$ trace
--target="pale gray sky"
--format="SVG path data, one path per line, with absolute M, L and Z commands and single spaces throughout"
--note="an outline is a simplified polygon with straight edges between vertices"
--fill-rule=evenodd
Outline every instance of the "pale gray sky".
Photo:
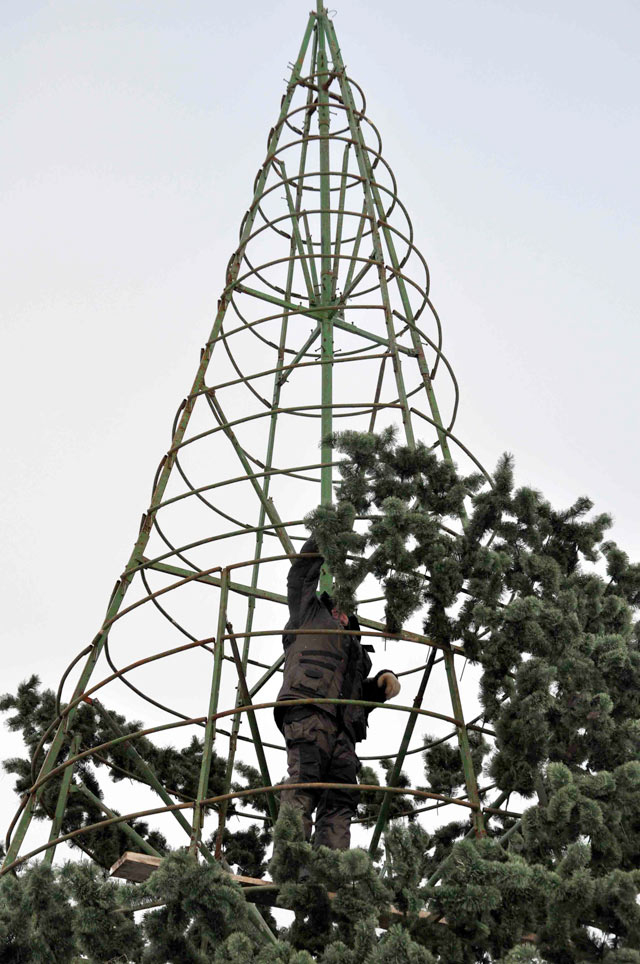
M 0 9 L 2 73 L 1 222 L 2 376 L 5 456 L 1 484 L 4 558 L 2 585 L 3 692 L 34 671 L 53 687 L 66 663 L 98 630 L 111 589 L 128 558 L 177 404 L 189 390 L 265 146 L 305 24 L 310 2 L 236 3 L 60 0 L 48 3 L 6 0 Z M 585 493 L 616 517 L 614 536 L 635 558 L 640 557 L 640 524 L 636 507 L 638 396 L 638 117 L 640 8 L 633 2 L 486 0 L 415 3 L 343 0 L 334 21 L 349 72 L 362 86 L 431 272 L 433 298 L 444 325 L 444 346 L 462 389 L 458 433 L 489 468 L 505 448 L 515 452 L 518 480 L 541 488 L 557 504 Z M 12 806 L 11 779 L 0 773 L 0 823 Z M 3 756 L 18 747 L 2 733 Z

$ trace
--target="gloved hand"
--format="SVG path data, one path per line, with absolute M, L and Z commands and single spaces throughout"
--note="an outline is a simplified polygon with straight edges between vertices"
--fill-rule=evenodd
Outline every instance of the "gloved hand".
M 390 699 L 396 696 L 400 693 L 401 687 L 400 682 L 392 672 L 388 671 L 381 674 L 378 678 L 378 686 L 384 689 L 384 695 L 386 700 Z

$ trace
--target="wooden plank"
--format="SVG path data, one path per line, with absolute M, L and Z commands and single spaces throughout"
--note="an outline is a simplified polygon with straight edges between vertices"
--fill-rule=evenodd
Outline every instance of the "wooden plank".
M 147 880 L 160 864 L 163 858 L 140 853 L 126 851 L 112 867 L 110 871 L 110 876 L 117 877 L 138 883 Z M 229 874 L 230 878 L 249 890 L 246 894 L 247 899 L 254 902 L 271 906 L 275 905 L 279 887 L 269 880 L 254 878 L 243 875 Z M 387 911 L 380 914 L 379 921 L 380 927 L 386 929 L 405 915 L 391 904 Z M 437 915 L 422 909 L 417 916 L 422 919 L 437 919 Z M 335 897 L 335 893 L 328 893 L 330 900 Z M 446 924 L 445 920 L 441 918 L 439 922 Z
M 143 882 L 158 868 L 163 858 L 136 852 L 126 851 L 110 869 L 110 876 L 117 877 L 135 882 Z M 243 886 L 256 886 L 270 884 L 271 882 L 242 875 L 228 874 L 232 879 Z
M 153 872 L 157 869 L 163 858 L 140 853 L 126 851 L 110 869 L 110 876 L 122 878 L 134 882 L 142 882 L 148 879 Z

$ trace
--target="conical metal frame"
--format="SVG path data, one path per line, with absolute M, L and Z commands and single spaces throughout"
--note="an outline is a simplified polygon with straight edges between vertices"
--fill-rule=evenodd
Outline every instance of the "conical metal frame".
M 103 825 L 120 822 L 140 850 L 155 852 L 129 825 L 136 816 L 169 813 L 178 821 L 193 852 L 216 859 L 202 842 L 206 814 L 223 828 L 229 799 L 241 808 L 243 793 L 229 789 L 239 740 L 261 773 L 268 799 L 270 819 L 276 818 L 279 789 L 269 774 L 274 760 L 282 761 L 282 745 L 267 739 L 281 665 L 280 630 L 286 619 L 285 574 L 305 535 L 303 516 L 316 505 L 333 499 L 334 452 L 320 441 L 339 428 L 373 430 L 396 423 L 411 446 L 418 437 L 439 448 L 443 459 L 478 461 L 454 434 L 459 388 L 442 347 L 442 327 L 430 299 L 428 266 L 414 243 L 412 226 L 358 84 L 348 75 L 328 12 L 319 4 L 309 19 L 240 231 L 239 244 L 230 261 L 212 332 L 202 352 L 193 387 L 177 411 L 169 449 L 157 469 L 151 499 L 130 557 L 112 593 L 104 622 L 92 643 L 72 663 L 71 670 L 86 657 L 72 692 L 48 731 L 49 749 L 34 759 L 35 779 L 10 827 L 3 873 L 41 852 L 50 863 L 58 843 Z M 419 718 L 447 724 L 445 739 L 458 739 L 467 793 L 456 799 L 409 787 L 400 791 L 430 806 L 455 806 L 471 812 L 476 834 L 484 833 L 483 807 L 470 752 L 468 729 L 479 722 L 465 723 L 454 663 L 461 650 L 408 629 L 393 639 L 397 652 L 411 653 L 405 681 L 420 680 L 412 705 L 387 704 L 383 709 L 407 714 L 398 752 L 377 755 L 394 759 L 384 803 L 369 844 L 375 853 L 405 758 L 423 747 L 411 745 Z M 125 742 L 134 768 L 159 795 L 159 806 L 117 817 L 101 800 L 105 821 L 69 834 L 59 833 L 68 793 L 74 786 L 74 763 Z M 205 735 L 198 795 L 194 800 L 175 799 L 136 751 L 136 736 L 180 733 L 182 727 Z M 131 697 L 170 720 L 123 736 L 102 706 L 103 692 L 125 684 Z M 43 786 L 64 773 L 48 842 L 24 853 L 24 842 Z M 114 729 L 113 741 L 100 747 L 84 747 L 73 726 L 79 704 L 92 699 Z M 359 612 L 364 636 L 385 638 L 379 586 L 363 584 Z M 433 667 L 444 668 L 450 709 L 444 714 L 423 706 Z M 206 793 L 214 745 L 227 760 L 226 793 L 210 799 Z M 205 676 L 208 703 L 195 703 Z M 64 761 L 60 755 L 71 734 L 71 749 Z M 329 589 L 332 575 L 324 571 L 321 586 Z

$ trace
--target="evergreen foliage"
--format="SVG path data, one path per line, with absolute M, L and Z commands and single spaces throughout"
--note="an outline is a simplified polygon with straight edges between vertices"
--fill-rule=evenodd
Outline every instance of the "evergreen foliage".
M 358 819 L 362 821 L 365 826 L 373 826 L 377 820 L 384 797 L 384 791 L 366 790 L 361 790 L 358 808 Z M 413 820 L 413 798 L 402 794 L 393 794 L 389 805 L 388 814 L 389 819 L 401 816 L 407 816 L 409 820 Z M 380 779 L 375 769 L 369 766 L 363 766 L 358 777 L 359 783 L 366 785 L 380 785 Z M 384 784 L 388 783 L 388 776 L 393 764 L 392 760 L 382 759 L 379 764 L 384 772 Z M 401 771 L 395 784 L 398 788 L 409 787 L 411 782 L 407 774 Z
M 266 870 L 266 859 L 267 848 L 271 842 L 271 832 L 267 825 L 260 829 L 257 825 L 253 824 L 244 830 L 239 830 L 233 833 L 225 827 L 222 839 L 222 851 L 228 863 L 238 868 L 238 873 L 249 877 L 260 878 L 264 877 Z M 215 849 L 217 833 L 207 841 L 206 845 L 210 851 Z
M 455 796 L 464 784 L 464 776 L 460 754 L 457 746 L 452 746 L 448 743 L 435 741 L 433 737 L 425 736 L 425 743 L 426 751 L 424 755 L 425 763 L 425 770 L 430 790 L 448 796 Z M 468 736 L 475 773 L 481 771 L 484 757 L 489 750 L 488 744 L 477 731 L 470 730 Z
M 0 880 L 0 961 L 4 964 L 53 964 L 67 964 L 72 959 L 75 946 L 73 931 L 73 911 L 68 898 L 60 882 L 48 867 L 37 865 L 29 869 L 20 880 L 7 875 Z
M 114 882 L 104 879 L 104 874 L 94 865 L 84 862 L 65 864 L 57 877 L 73 905 L 73 934 L 79 952 L 91 961 L 102 962 L 123 960 L 140 961 L 143 949 L 143 937 L 131 914 L 121 913 L 123 889 Z
M 583 496 L 567 509 L 558 512 L 533 488 L 514 488 L 512 458 L 503 456 L 489 485 L 478 475 L 464 477 L 420 443 L 414 449 L 396 444 L 393 429 L 378 434 L 343 432 L 330 440 L 342 457 L 336 505 L 317 509 L 306 518 L 336 577 L 335 596 L 349 610 L 360 581 L 371 573 L 383 584 L 388 632 L 397 632 L 410 615 L 422 610 L 424 632 L 443 645 L 457 643 L 481 669 L 480 697 L 497 739 L 484 771 L 502 792 L 536 799 L 506 843 L 461 841 L 470 824 L 458 821 L 441 828 L 432 837 L 432 862 L 423 869 L 426 876 L 441 867 L 441 881 L 421 894 L 450 923 L 447 928 L 432 926 L 428 944 L 443 960 L 476 961 L 508 954 L 524 932 L 536 932 L 549 960 L 561 962 L 600 960 L 608 952 L 640 949 L 636 902 L 640 848 L 640 797 L 636 783 L 640 756 L 640 633 L 635 613 L 640 602 L 640 567 L 604 536 L 611 520 L 605 515 L 589 516 L 593 504 Z M 463 776 L 458 749 L 426 737 L 425 768 L 429 788 L 450 796 L 462 789 Z M 490 749 L 486 742 L 471 730 L 469 735 L 477 773 Z M 504 817 L 493 838 L 514 825 Z
M 218 865 L 198 864 L 184 853 L 169 853 L 164 841 L 140 823 L 135 828 L 167 856 L 160 869 L 141 887 L 117 886 L 83 863 L 54 873 L 39 864 L 0 880 L 0 962 L 91 960 L 313 964 L 640 964 L 640 629 L 640 570 L 605 534 L 611 520 L 594 514 L 586 497 L 558 512 L 535 489 L 514 487 L 511 458 L 501 458 L 490 485 L 479 475 L 462 476 L 427 448 L 399 446 L 391 429 L 378 434 L 346 432 L 331 439 L 342 458 L 335 506 L 317 508 L 307 519 L 335 576 L 338 605 L 351 611 L 359 583 L 370 573 L 384 586 L 388 632 L 396 632 L 412 614 L 422 614 L 424 632 L 443 646 L 460 645 L 480 672 L 480 698 L 496 744 L 469 731 L 475 769 L 524 810 L 523 818 L 492 817 L 485 839 L 470 835 L 470 820 L 455 820 L 429 833 L 413 817 L 411 799 L 393 795 L 384 843 L 384 872 L 361 851 L 334 852 L 305 843 L 299 813 L 284 806 L 273 834 L 274 850 L 268 869 L 278 889 L 278 905 L 293 910 L 293 918 L 271 944 L 252 926 L 243 894 Z M 22 731 L 31 756 L 56 713 L 54 697 L 33 678 L 0 702 L 12 729 Z M 134 742 L 165 785 L 178 795 L 194 795 L 202 750 L 198 740 L 182 751 Z M 264 875 L 271 832 L 267 823 L 222 836 L 226 860 L 250 876 Z M 465 786 L 459 754 L 450 744 L 426 736 L 424 753 L 425 779 L 430 790 L 454 796 Z M 81 842 L 104 867 L 128 847 L 116 827 Z M 77 710 L 85 746 L 97 746 L 113 737 L 98 709 L 83 703 Z M 63 833 L 101 818 L 80 793 L 71 796 Z M 123 744 L 100 754 L 116 767 L 116 778 L 137 774 Z M 78 763 L 74 776 L 100 797 L 99 761 Z M 363 793 L 358 816 L 367 824 L 377 819 L 383 791 Z M 20 759 L 4 763 L 17 777 L 18 793 L 31 785 L 31 762 Z M 142 901 L 163 900 L 136 925 L 126 908 Z M 252 767 L 236 767 L 244 788 L 261 785 L 260 775 Z M 38 815 L 52 814 L 59 784 L 52 780 Z M 209 792 L 220 792 L 225 766 L 215 756 Z M 380 778 L 372 768 L 363 768 L 361 781 L 375 785 Z M 258 795 L 247 802 L 266 815 L 266 797 Z M 124 733 L 141 726 L 115 717 Z
M 178 961 L 182 964 L 203 964 L 211 960 L 211 952 L 225 942 L 233 934 L 243 934 L 249 930 L 247 903 L 239 886 L 223 871 L 218 863 L 198 863 L 185 852 L 177 852 L 170 855 L 144 885 L 146 895 L 166 902 L 162 908 L 147 913 L 144 922 L 144 932 L 149 942 L 142 959 L 144 964 L 164 964 L 168 961 Z M 235 938 L 237 956 L 239 938 Z

